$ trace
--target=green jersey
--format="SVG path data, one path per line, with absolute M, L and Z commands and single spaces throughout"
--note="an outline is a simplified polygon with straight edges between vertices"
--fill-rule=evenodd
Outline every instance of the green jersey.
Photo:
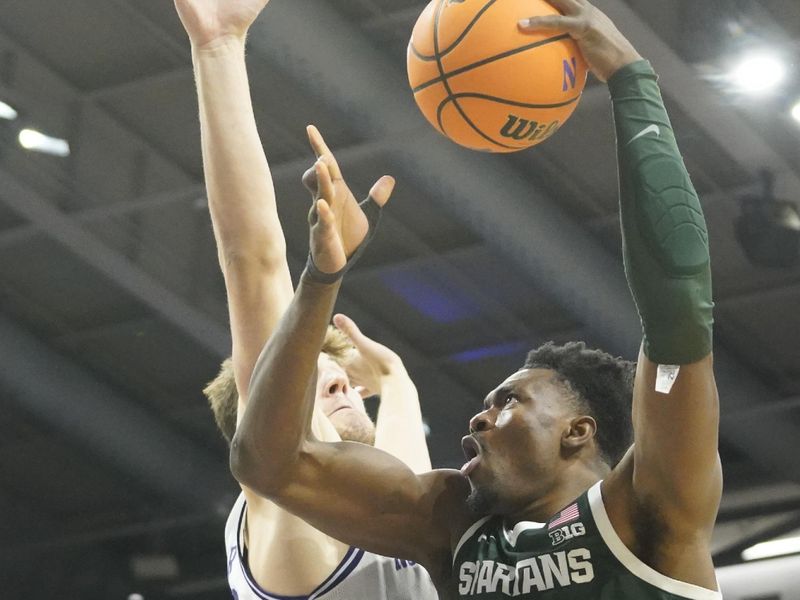
M 609 521 L 598 483 L 545 523 L 519 522 L 511 531 L 504 526 L 503 517 L 492 516 L 479 520 L 464 533 L 454 553 L 454 577 L 457 582 L 459 597 L 482 600 L 497 600 L 513 597 L 542 600 L 722 600 L 721 593 L 663 576 L 634 556 L 620 540 Z

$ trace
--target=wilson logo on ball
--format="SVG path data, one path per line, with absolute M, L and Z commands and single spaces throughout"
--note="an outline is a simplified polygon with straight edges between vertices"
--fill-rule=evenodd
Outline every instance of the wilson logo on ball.
M 501 136 L 518 141 L 524 140 L 541 142 L 554 134 L 558 129 L 560 125 L 559 121 L 555 121 L 548 123 L 541 123 L 521 118 L 515 115 L 509 114 L 507 122 L 499 132 Z

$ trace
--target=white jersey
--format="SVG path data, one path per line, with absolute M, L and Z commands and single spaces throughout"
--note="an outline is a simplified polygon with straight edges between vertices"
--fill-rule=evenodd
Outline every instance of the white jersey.
M 427 571 L 411 561 L 389 558 L 371 553 L 351 546 L 339 564 L 329 576 L 307 596 L 292 596 L 291 600 L 436 600 L 438 595 Z M 246 504 L 244 495 L 240 494 L 227 520 L 225 531 L 228 579 L 234 600 L 290 600 L 290 598 L 271 593 L 261 588 L 254 580 L 244 557 L 243 533 Z

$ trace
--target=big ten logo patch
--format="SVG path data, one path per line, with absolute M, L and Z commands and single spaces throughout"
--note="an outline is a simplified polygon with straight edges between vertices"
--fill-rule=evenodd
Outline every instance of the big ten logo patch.
M 578 522 L 562 526 L 547 533 L 551 538 L 553 546 L 557 546 L 569 540 L 579 537 L 584 536 L 586 532 L 585 526 L 579 522 Z
M 559 129 L 560 125 L 558 120 L 548 123 L 539 123 L 539 122 L 521 118 L 509 113 L 507 121 L 500 131 L 500 135 L 504 137 L 519 140 L 542 141 L 552 136 Z

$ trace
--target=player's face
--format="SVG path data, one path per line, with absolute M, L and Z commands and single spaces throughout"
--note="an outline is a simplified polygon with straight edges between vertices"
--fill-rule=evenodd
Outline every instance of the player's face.
M 318 360 L 318 373 L 316 393 L 316 401 L 321 410 L 329 419 L 343 440 L 354 441 L 370 444 L 374 444 L 375 426 L 366 412 L 363 400 L 358 392 L 350 385 L 348 376 L 345 371 L 339 364 L 323 353 Z
M 543 495 L 554 483 L 562 466 L 562 436 L 570 430 L 571 421 L 575 415 L 566 390 L 553 376 L 553 372 L 544 368 L 517 371 L 490 393 L 484 401 L 484 410 L 470 420 L 471 434 L 461 441 L 468 461 L 461 470 L 469 479 L 472 490 L 468 502 L 478 513 L 509 514 L 521 509 Z

